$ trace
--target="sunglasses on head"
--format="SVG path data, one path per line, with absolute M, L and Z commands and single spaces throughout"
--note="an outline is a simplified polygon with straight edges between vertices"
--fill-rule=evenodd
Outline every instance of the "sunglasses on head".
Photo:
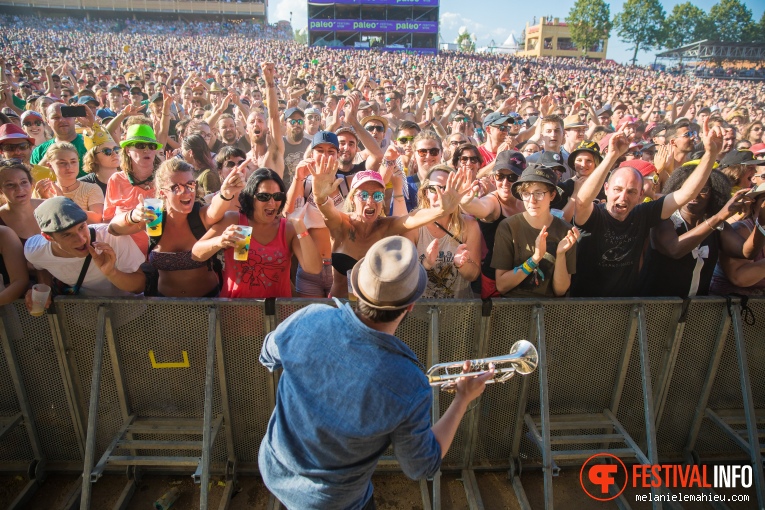
M 287 195 L 285 192 L 278 192 L 276 193 L 256 193 L 255 196 L 256 199 L 261 202 L 269 202 L 272 198 L 277 202 L 285 202 Z
M 304 124 L 304 120 L 302 119 L 289 119 L 288 121 L 290 125 L 302 125 Z
M 4 152 L 12 152 L 15 150 L 19 150 L 23 151 L 28 150 L 32 145 L 27 142 L 23 142 L 18 144 L 4 144 L 0 145 L 0 149 Z
M 134 144 L 133 143 L 132 147 L 138 150 L 146 150 L 144 149 L 153 150 L 157 150 L 158 146 L 156 143 L 149 143 L 139 142 Z
M 374 202 L 379 203 L 383 201 L 384 197 L 384 193 L 381 191 L 376 191 L 371 194 L 367 191 L 362 190 L 357 193 L 357 195 L 361 200 L 362 202 L 366 202 L 370 196 L 372 197 Z
M 372 132 L 380 132 L 380 133 L 384 132 L 384 130 L 383 126 L 371 125 L 367 126 L 365 126 L 365 130 L 371 133 Z
M 116 148 L 105 148 L 100 151 L 96 153 L 101 153 L 107 156 L 110 156 L 114 154 L 118 154 L 119 153 L 121 149 L 118 147 L 114 147 Z
M 195 181 L 190 181 L 184 184 L 173 184 L 169 189 L 172 193 L 176 195 L 180 195 L 186 192 L 195 193 L 198 186 L 198 183 Z
M 23 125 L 25 127 L 38 126 L 36 127 L 42 126 L 43 122 L 40 120 L 37 120 L 29 122 L 24 122 Z
M 497 182 L 501 182 L 505 180 L 506 180 L 511 183 L 512 183 L 516 182 L 519 178 L 517 174 L 513 173 L 509 174 L 505 173 L 498 172 L 494 174 L 494 177 Z
M 418 149 L 416 150 L 417 154 L 421 157 L 425 157 L 429 155 L 434 157 L 439 155 L 440 153 L 440 148 L 421 148 L 423 149 Z

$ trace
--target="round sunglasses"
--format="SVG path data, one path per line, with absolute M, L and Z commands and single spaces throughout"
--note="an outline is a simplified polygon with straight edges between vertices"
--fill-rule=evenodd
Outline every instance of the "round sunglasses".
M 376 191 L 370 194 L 368 191 L 359 191 L 356 195 L 363 201 L 361 202 L 366 202 L 371 195 L 374 202 L 379 203 L 383 201 L 384 197 L 384 193 L 381 191 Z

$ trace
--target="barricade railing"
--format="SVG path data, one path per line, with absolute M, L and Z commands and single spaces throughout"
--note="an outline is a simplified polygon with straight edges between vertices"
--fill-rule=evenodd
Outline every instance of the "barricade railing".
M 591 452 L 609 452 L 636 463 L 737 461 L 753 465 L 760 507 L 765 493 L 760 432 L 765 417 L 765 300 L 749 300 L 743 319 L 739 300 L 697 298 L 685 301 L 677 299 L 463 300 L 420 300 L 401 324 L 396 334 L 411 347 L 425 367 L 438 363 L 506 354 L 515 341 L 526 338 L 539 349 L 540 368 L 530 376 L 516 377 L 504 385 L 491 385 L 467 411 L 441 469 L 461 472 L 470 508 L 484 508 L 474 472 L 481 470 L 507 470 L 522 509 L 529 507 L 522 481 L 523 469 L 543 468 L 545 508 L 553 508 L 552 483 L 561 468 L 580 466 Z M 237 473 L 257 473 L 258 450 L 275 403 L 278 374 L 271 374 L 257 361 L 265 336 L 294 311 L 317 302 L 335 307 L 334 301 L 297 299 L 251 300 L 140 298 L 108 299 L 69 297 L 55 299 L 55 306 L 42 317 L 30 317 L 21 301 L 0 309 L 0 333 L 0 462 L 5 470 L 28 473 L 29 482 L 15 505 L 21 506 L 49 471 L 77 471 L 85 474 L 84 483 L 73 495 L 87 509 L 90 485 L 103 472 L 128 470 L 128 481 L 118 503 L 127 503 L 142 472 L 186 472 L 201 484 L 200 508 L 205 508 L 209 475 L 222 474 L 227 482 L 221 509 L 231 496 Z M 440 508 L 440 472 L 430 484 L 420 482 L 424 508 Z M 437 420 L 453 400 L 450 393 L 434 391 L 433 420 Z M 380 463 L 380 470 L 398 469 L 390 447 Z

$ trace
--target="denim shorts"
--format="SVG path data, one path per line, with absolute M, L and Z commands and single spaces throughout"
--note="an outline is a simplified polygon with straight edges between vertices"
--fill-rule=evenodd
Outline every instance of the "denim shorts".
M 328 263 L 325 259 L 323 265 L 322 272 L 318 274 L 311 274 L 304 271 L 300 265 L 297 269 L 295 286 L 297 292 L 304 295 L 313 296 L 319 296 L 326 297 L 330 293 L 333 282 L 333 269 L 331 263 L 331 258 Z

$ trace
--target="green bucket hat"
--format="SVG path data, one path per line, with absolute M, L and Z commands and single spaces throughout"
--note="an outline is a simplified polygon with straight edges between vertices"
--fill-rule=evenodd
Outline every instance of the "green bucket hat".
M 123 148 L 142 142 L 147 143 L 153 143 L 157 144 L 159 150 L 164 146 L 157 141 L 154 131 L 152 127 L 144 124 L 136 124 L 130 126 L 127 132 L 126 139 L 120 142 L 120 146 Z

